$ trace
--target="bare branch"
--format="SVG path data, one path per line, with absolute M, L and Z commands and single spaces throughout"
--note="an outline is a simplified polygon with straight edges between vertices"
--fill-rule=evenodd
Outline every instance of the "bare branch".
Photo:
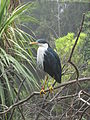
M 82 89 L 78 94 L 79 100 L 80 100 L 89 106 L 90 106 L 90 103 L 82 98 L 81 99 Z
M 77 74 L 77 78 L 76 76 L 78 86 L 81 88 L 81 87 L 78 81 L 79 76 L 79 72 L 77 67 L 76 66 L 71 60 L 72 57 L 76 46 L 81 32 L 82 30 L 85 17 L 85 14 L 83 14 L 83 15 L 80 28 L 76 39 L 70 54 L 68 61 L 75 69 Z
M 82 120 L 82 118 L 84 114 L 87 110 L 88 108 L 89 110 L 90 106 L 87 106 L 83 111 L 79 120 Z
M 8 109 L 2 112 L 0 112 L 0 115 L 4 114 L 8 112 L 12 109 L 24 103 L 30 99 L 34 96 L 36 95 L 40 95 L 40 92 L 33 92 L 31 95 L 24 99 L 19 101 L 20 102 L 15 103 L 9 107 L 8 108 Z M 70 81 L 69 81 L 65 83 L 63 83 L 56 87 L 54 87 L 54 89 L 58 89 L 64 86 L 71 85 L 75 83 L 76 83 L 77 80 L 72 80 Z M 90 77 L 85 77 L 87 78 L 82 78 L 78 79 L 80 83 L 81 82 L 90 81 Z M 45 91 L 45 92 L 49 92 L 49 89 L 48 89 L 46 90 Z
M 15 103 L 19 100 L 19 95 L 24 82 L 26 78 L 25 77 L 19 86 L 16 98 Z M 10 120 L 12 120 L 12 118 L 15 108 L 14 108 L 11 113 L 9 119 Z M 22 116 L 23 120 L 25 120 L 25 119 L 21 110 L 19 106 L 18 107 L 18 108 Z
M 72 56 L 74 52 L 76 46 L 81 32 L 82 30 L 85 17 L 85 14 L 83 14 L 83 15 L 80 28 L 75 42 L 71 52 L 70 55 L 69 60 L 68 58 L 68 62 L 71 61 Z

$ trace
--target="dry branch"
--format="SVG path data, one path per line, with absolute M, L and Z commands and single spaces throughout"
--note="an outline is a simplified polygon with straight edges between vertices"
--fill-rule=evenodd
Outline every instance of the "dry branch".
M 24 99 L 19 101 L 16 103 L 15 103 L 9 107 L 8 108 L 8 109 L 2 112 L 0 112 L 0 115 L 4 114 L 8 112 L 12 109 L 13 109 L 18 106 L 26 102 L 34 96 L 36 95 L 40 95 L 40 92 L 33 92 L 31 95 Z M 69 81 L 65 83 L 63 83 L 56 87 L 54 87 L 54 91 L 56 89 L 58 89 L 64 86 L 71 85 L 75 83 L 76 83 L 77 80 L 73 80 Z M 79 82 L 83 82 L 90 81 L 90 77 L 85 77 L 87 78 L 82 78 L 78 79 Z M 46 90 L 45 91 L 45 92 L 49 92 L 49 89 L 48 89 Z
M 18 102 L 19 98 L 19 95 L 22 87 L 26 79 L 27 78 L 24 78 L 19 86 L 16 98 L 15 103 Z M 10 120 L 12 120 L 13 115 L 15 108 L 11 111 L 11 113 L 9 119 Z M 25 119 L 20 107 L 18 105 L 18 108 L 22 116 L 23 120 L 25 120 Z
M 80 28 L 76 39 L 70 54 L 68 61 L 71 65 L 75 68 L 77 76 L 76 78 L 78 86 L 81 88 L 81 87 L 78 81 L 79 76 L 79 72 L 77 67 L 71 60 L 72 57 L 76 46 L 81 32 L 83 27 L 85 16 L 85 14 L 83 14 Z
M 78 94 L 79 100 L 80 100 L 89 106 L 90 106 L 90 103 L 82 98 L 81 99 L 82 89 Z
M 81 32 L 82 30 L 85 17 L 85 14 L 83 14 L 81 24 L 77 37 L 74 44 L 69 57 L 68 62 L 71 61 L 72 56 L 74 52 L 76 46 Z

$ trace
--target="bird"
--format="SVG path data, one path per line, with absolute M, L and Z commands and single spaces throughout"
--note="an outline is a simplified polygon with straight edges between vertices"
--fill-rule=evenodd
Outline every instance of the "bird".
M 57 53 L 51 48 L 49 43 L 44 39 L 40 39 L 36 40 L 36 42 L 30 42 L 30 46 L 31 45 L 35 44 L 38 45 L 37 54 L 37 66 L 42 70 L 48 74 L 53 78 L 55 79 L 55 85 L 57 81 L 57 83 L 61 83 L 61 75 L 62 71 L 61 68 L 61 64 L 60 59 Z M 46 93 L 44 91 L 44 87 L 42 87 L 42 89 L 40 93 L 43 93 L 41 92 Z M 45 82 L 46 84 L 46 81 Z M 51 88 L 52 90 L 52 87 Z

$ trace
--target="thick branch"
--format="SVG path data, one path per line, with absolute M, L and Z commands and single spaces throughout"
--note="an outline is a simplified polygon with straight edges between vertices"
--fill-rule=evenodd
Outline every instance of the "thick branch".
M 22 104 L 30 99 L 34 96 L 36 95 L 40 95 L 40 92 L 33 92 L 31 95 L 24 99 L 19 101 L 20 102 L 15 103 L 12 105 L 6 110 L 2 112 L 0 112 L 0 115 L 4 114 L 8 112 L 12 109 Z M 64 86 L 70 85 L 76 83 L 77 80 L 76 80 L 73 80 L 69 81 L 65 83 L 63 83 L 56 87 L 54 87 L 54 89 L 58 89 Z M 90 81 L 90 77 L 85 77 L 87 78 L 82 78 L 78 79 L 79 83 L 80 82 Z M 47 92 L 50 90 L 48 89 L 46 90 L 44 91 Z

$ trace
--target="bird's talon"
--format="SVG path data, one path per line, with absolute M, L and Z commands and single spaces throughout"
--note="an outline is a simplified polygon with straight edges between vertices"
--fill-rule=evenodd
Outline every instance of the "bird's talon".
M 41 89 L 40 94 L 41 97 L 43 95 L 41 94 L 46 94 L 45 90 L 43 89 Z
M 49 90 L 51 94 L 54 90 L 52 86 L 50 86 L 49 89 Z

